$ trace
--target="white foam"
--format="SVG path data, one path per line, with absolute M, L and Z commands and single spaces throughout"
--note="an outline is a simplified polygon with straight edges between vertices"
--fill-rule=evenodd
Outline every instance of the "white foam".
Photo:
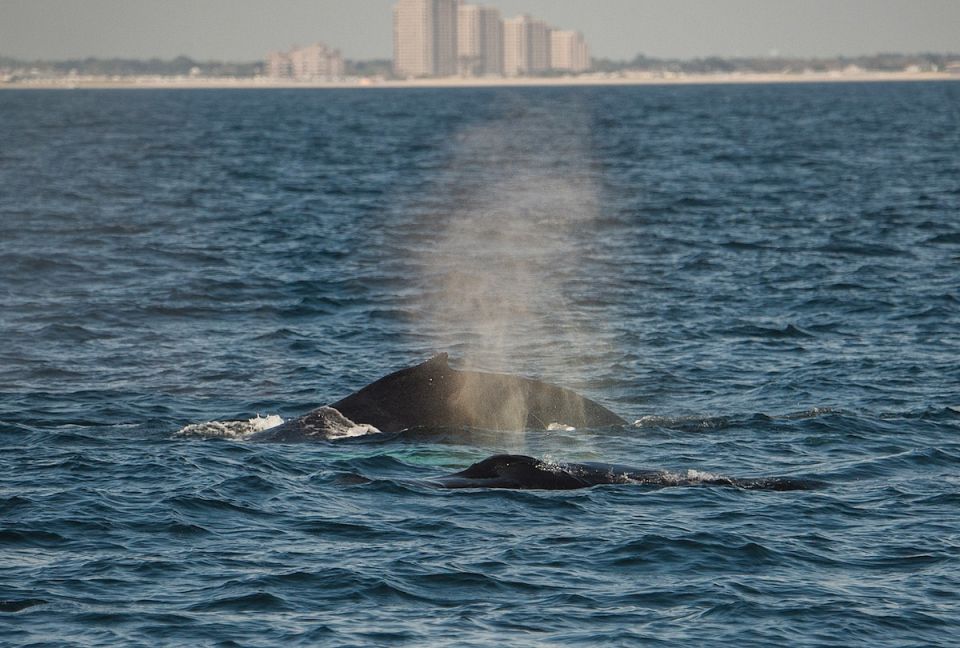
M 175 433 L 174 437 L 205 438 L 216 438 L 238 440 L 245 440 L 255 434 L 275 427 L 284 423 L 284 419 L 277 415 L 258 416 L 245 420 L 211 421 L 187 425 Z M 382 433 L 373 425 L 356 423 L 341 414 L 338 410 L 328 407 L 320 407 L 305 418 L 301 433 L 307 437 L 315 437 L 334 440 Z
M 694 482 L 698 482 L 713 481 L 723 479 L 723 476 L 718 474 L 694 469 L 688 469 L 686 476 L 687 479 Z
M 549 431 L 575 431 L 577 428 L 562 423 L 556 422 L 552 422 L 545 428 Z
M 541 467 L 546 470 L 553 472 L 563 471 L 567 469 L 567 463 L 557 459 L 551 455 L 548 454 L 543 456 L 540 460 Z
M 323 436 L 330 440 L 364 436 L 372 434 L 379 434 L 382 432 L 373 425 L 356 423 L 345 416 L 334 408 L 328 407 L 323 407 L 319 409 L 324 412 L 322 418 L 324 424 L 323 429 Z
M 255 418 L 246 420 L 218 421 L 211 421 L 186 425 L 176 432 L 174 436 L 179 437 L 202 438 L 220 438 L 242 440 L 254 434 L 283 424 L 284 420 L 279 415 L 269 415 L 262 417 L 258 414 Z
M 689 469 L 685 471 L 663 471 L 637 477 L 631 477 L 628 473 L 621 476 L 624 483 L 646 484 L 651 483 L 662 486 L 685 486 L 712 482 L 725 479 L 722 475 L 714 473 L 693 469 Z
M 633 426 L 638 428 L 659 427 L 671 428 L 678 427 L 701 429 L 710 429 L 720 427 L 726 423 L 726 419 L 721 417 L 685 416 L 674 416 L 646 415 L 634 421 Z
M 814 407 L 809 409 L 785 414 L 781 416 L 772 416 L 772 418 L 780 418 L 790 420 L 813 418 L 816 418 L 822 416 L 842 413 L 841 410 L 830 407 Z
M 672 420 L 667 417 L 648 415 L 635 420 L 633 424 L 634 427 L 651 427 L 669 424 Z

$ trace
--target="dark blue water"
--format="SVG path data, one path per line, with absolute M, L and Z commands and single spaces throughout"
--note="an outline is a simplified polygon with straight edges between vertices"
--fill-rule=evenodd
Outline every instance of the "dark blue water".
M 960 83 L 846 85 L 362 91 L 2 91 L 0 102 L 0 643 L 222 645 L 528 645 L 649 644 L 930 646 L 955 644 L 960 625 Z M 307 445 L 265 445 L 176 434 L 191 423 L 301 414 L 440 350 L 461 366 L 537 376 L 594 398 L 636 424 L 622 429 L 352 439 Z M 818 491 L 760 492 L 701 485 L 667 488 L 620 484 L 567 492 L 437 489 L 428 481 L 505 450 L 557 461 L 608 461 L 686 475 L 787 476 L 826 482 Z

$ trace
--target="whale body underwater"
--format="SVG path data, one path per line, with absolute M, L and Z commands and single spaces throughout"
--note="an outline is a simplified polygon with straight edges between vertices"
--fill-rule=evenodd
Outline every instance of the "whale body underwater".
M 454 428 L 504 431 L 543 430 L 556 426 L 564 428 L 600 428 L 627 425 L 627 421 L 601 405 L 570 390 L 534 379 L 503 374 L 452 369 L 449 365 L 447 353 L 442 353 L 421 364 L 394 372 L 338 401 L 252 435 L 249 441 L 283 443 L 328 441 L 340 437 L 345 429 L 369 426 L 370 432 L 395 433 L 417 429 L 449 430 Z M 638 484 L 657 487 L 702 485 L 780 491 L 816 488 L 821 484 L 808 480 L 776 477 L 744 479 L 702 474 L 684 475 L 603 463 L 549 463 L 524 455 L 496 455 L 472 465 L 463 471 L 426 482 L 444 488 L 493 488 L 563 490 L 584 488 L 605 484 Z
M 698 472 L 676 473 L 659 470 L 643 470 L 631 467 L 604 463 L 549 463 L 524 455 L 496 455 L 472 465 L 463 471 L 434 480 L 432 483 L 445 488 L 492 488 L 558 490 L 571 490 L 606 484 L 630 484 L 656 487 L 675 486 L 717 486 L 751 490 L 789 491 L 796 490 L 810 490 L 822 487 L 822 483 L 813 480 L 781 477 L 737 478 Z

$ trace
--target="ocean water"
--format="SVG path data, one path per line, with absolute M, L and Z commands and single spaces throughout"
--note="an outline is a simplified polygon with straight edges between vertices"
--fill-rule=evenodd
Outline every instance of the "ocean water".
M 0 645 L 562 645 L 955 646 L 960 629 L 960 83 L 327 91 L 0 91 Z M 252 444 L 242 434 L 339 399 L 381 376 L 443 350 L 457 366 L 536 376 L 598 400 L 633 424 L 615 429 L 365 435 L 312 445 Z M 430 481 L 499 452 L 523 453 L 555 462 L 600 461 L 675 472 L 694 484 L 660 488 L 622 483 L 575 491 L 442 490 Z M 767 493 L 696 484 L 696 476 L 812 478 L 825 484 L 816 490 Z

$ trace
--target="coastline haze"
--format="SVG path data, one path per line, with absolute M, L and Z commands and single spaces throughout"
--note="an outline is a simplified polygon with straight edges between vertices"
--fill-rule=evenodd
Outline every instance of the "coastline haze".
M 721 0 L 605 0 L 599 4 L 570 0 L 491 0 L 480 4 L 498 8 L 506 18 L 525 11 L 560 28 L 582 30 L 596 58 L 631 59 L 639 53 L 657 57 L 686 58 L 709 56 L 825 56 L 871 54 L 881 52 L 960 52 L 960 3 L 949 0 L 803 0 Z M 0 56 L 47 60 L 91 57 L 170 58 L 183 55 L 202 60 L 261 61 L 268 51 L 320 41 L 340 49 L 348 59 L 390 59 L 392 50 L 391 0 L 290 0 L 279 5 L 262 0 L 205 0 L 196 4 L 183 0 L 86 0 L 82 3 L 57 0 L 0 0 Z

